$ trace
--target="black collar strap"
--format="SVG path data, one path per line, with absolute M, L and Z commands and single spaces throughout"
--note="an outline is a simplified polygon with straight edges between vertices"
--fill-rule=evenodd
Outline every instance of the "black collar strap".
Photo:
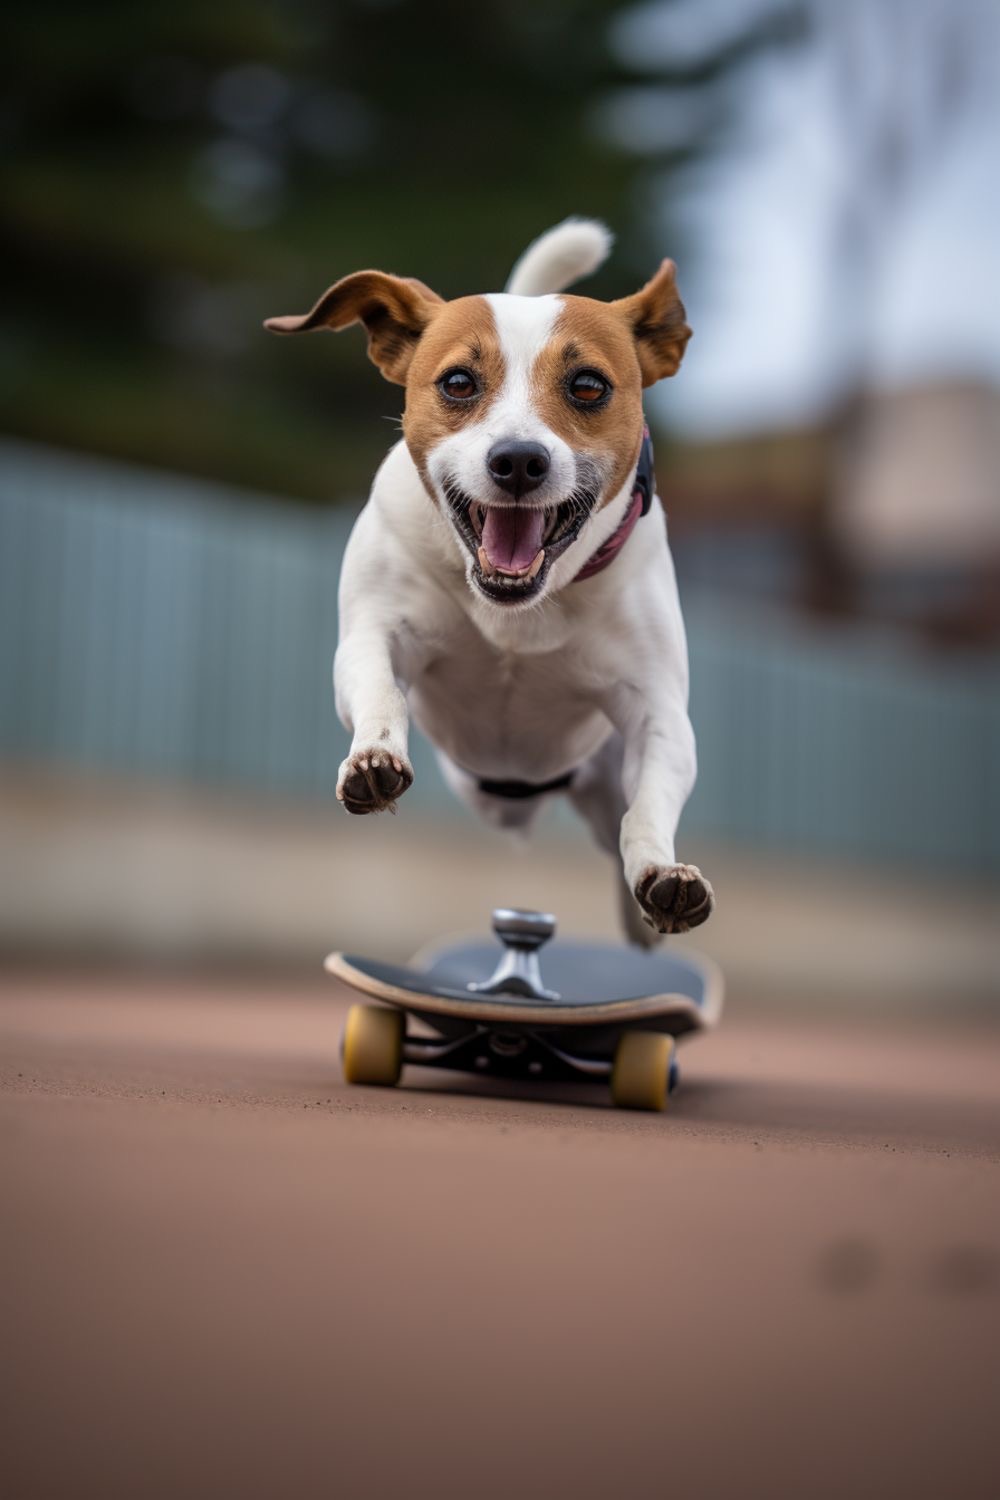
M 549 793 L 568 789 L 572 783 L 575 773 L 571 771 L 549 781 L 538 784 L 514 780 L 494 780 L 480 777 L 477 784 L 480 791 L 496 797 L 512 800 L 523 800 Z
M 636 472 L 635 487 L 642 495 L 641 515 L 644 516 L 649 512 L 655 490 L 655 475 L 653 447 L 648 424 L 644 423 L 642 443 Z

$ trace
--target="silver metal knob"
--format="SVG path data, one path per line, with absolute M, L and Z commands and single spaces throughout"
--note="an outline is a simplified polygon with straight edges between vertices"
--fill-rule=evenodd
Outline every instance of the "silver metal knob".
M 485 981 L 468 983 L 471 992 L 487 994 L 509 993 L 539 1000 L 559 1000 L 558 993 L 546 989 L 542 982 L 537 951 L 555 934 L 556 920 L 553 915 L 524 909 L 498 908 L 492 914 L 493 931 L 505 946 L 492 977 Z
M 521 909 L 497 908 L 492 913 L 493 931 L 506 946 L 514 948 L 538 949 L 555 934 L 557 920 L 551 914 Z

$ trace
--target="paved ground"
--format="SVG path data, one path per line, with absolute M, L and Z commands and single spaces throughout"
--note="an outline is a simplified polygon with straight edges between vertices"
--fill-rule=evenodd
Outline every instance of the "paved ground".
M 346 1089 L 335 1060 L 344 1000 L 332 987 L 7 978 L 0 987 L 0 1165 L 4 1463 L 11 1500 L 323 1495 L 809 1497 L 825 1496 L 994 1497 L 1000 1492 L 1000 1045 L 978 1022 L 939 1034 L 927 1022 L 866 1027 L 740 1014 L 687 1050 L 684 1086 L 669 1117 L 616 1114 L 599 1094 L 568 1090 L 555 1098 L 414 1070 L 398 1092 Z

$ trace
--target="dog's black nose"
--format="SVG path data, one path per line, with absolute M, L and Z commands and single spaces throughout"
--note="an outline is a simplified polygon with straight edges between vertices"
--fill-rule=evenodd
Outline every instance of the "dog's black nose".
M 517 498 L 536 488 L 544 481 L 550 467 L 550 454 L 545 447 L 533 442 L 511 441 L 494 444 L 487 456 L 487 466 L 491 476 L 497 485 Z

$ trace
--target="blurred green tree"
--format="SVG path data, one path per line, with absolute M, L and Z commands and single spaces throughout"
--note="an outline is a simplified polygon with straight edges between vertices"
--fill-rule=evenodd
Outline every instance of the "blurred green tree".
M 8 16 L 1 215 L 8 245 L 7 306 L 0 349 L 0 426 L 15 434 L 320 499 L 359 495 L 386 446 L 378 416 L 398 416 L 402 397 L 365 362 L 360 336 L 281 344 L 260 332 L 264 315 L 304 308 L 335 277 L 368 264 L 422 277 L 447 296 L 501 286 L 513 259 L 533 235 L 570 212 L 598 215 L 620 229 L 632 216 L 632 160 L 626 148 L 603 143 L 593 124 L 593 102 L 621 77 L 607 47 L 608 22 L 618 7 L 603 0 L 518 0 L 475 7 L 442 0 L 215 0 L 136 5 L 125 0 L 41 0 Z M 597 291 L 621 292 L 620 274 L 595 281 Z

